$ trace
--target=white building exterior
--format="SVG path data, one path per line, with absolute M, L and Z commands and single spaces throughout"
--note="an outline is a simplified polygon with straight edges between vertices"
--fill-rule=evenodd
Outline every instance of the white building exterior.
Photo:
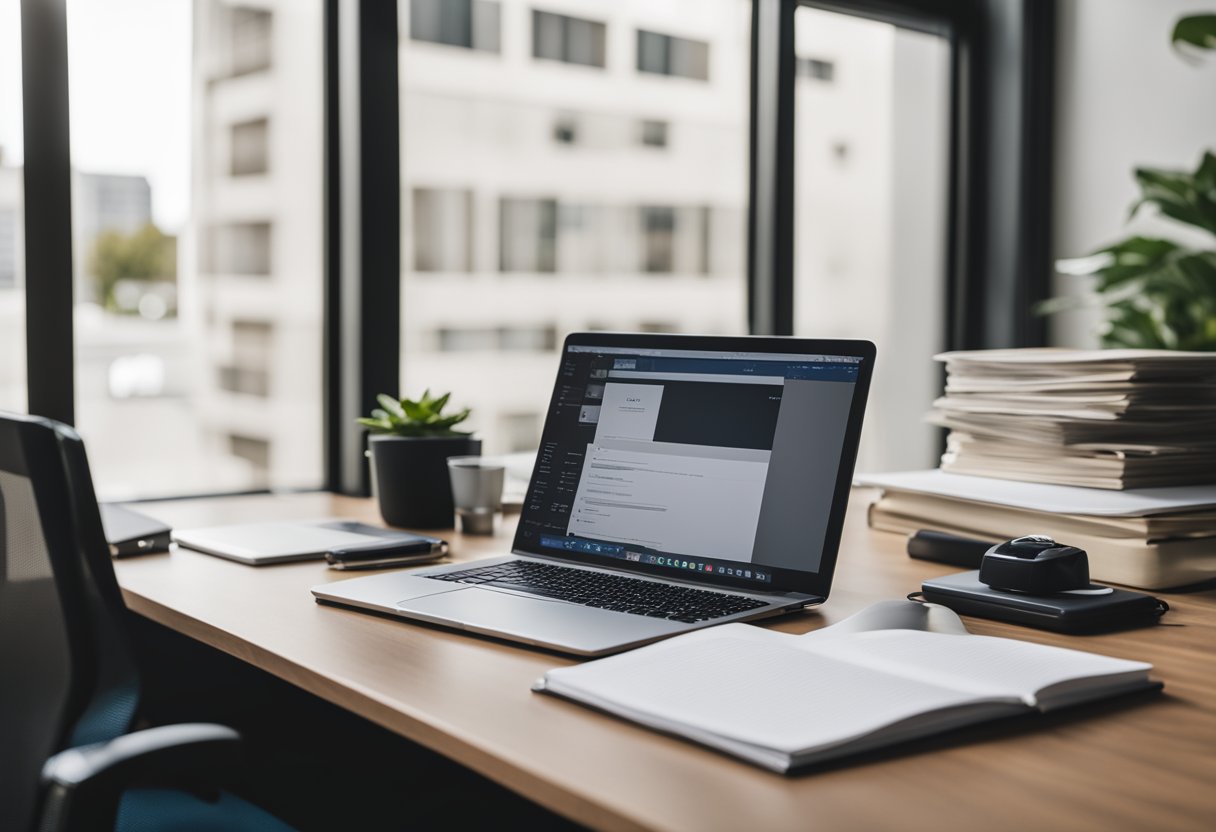
M 456 405 L 469 405 L 489 453 L 534 447 L 548 402 L 560 340 L 567 331 L 589 329 L 738 333 L 746 331 L 746 216 L 750 4 L 739 0 L 546 0 L 402 0 L 400 7 L 403 394 L 450 389 Z M 197 344 L 195 406 L 211 454 L 243 458 L 255 485 L 308 485 L 320 480 L 322 160 L 320 5 L 279 0 L 195 0 L 193 227 L 182 243 L 181 309 Z M 940 341 L 940 251 L 917 242 L 939 234 L 934 178 L 943 183 L 944 136 L 919 134 L 902 149 L 913 107 L 922 106 L 914 75 L 936 72 L 892 30 L 861 26 L 809 26 L 799 33 L 798 53 L 820 65 L 799 79 L 798 332 L 810 336 L 870 337 L 880 343 L 880 367 L 861 460 L 868 468 L 932 463 L 932 433 L 917 425 L 935 390 L 929 355 Z

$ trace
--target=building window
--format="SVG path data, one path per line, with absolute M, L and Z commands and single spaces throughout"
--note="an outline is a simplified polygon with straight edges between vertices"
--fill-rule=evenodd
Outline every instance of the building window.
M 251 121 L 233 124 L 230 129 L 230 175 L 235 176 L 266 174 L 269 169 L 268 120 L 264 118 Z
M 216 274 L 267 276 L 271 275 L 271 224 L 267 222 L 221 224 L 212 228 L 209 271 Z
M 829 82 L 834 80 L 835 63 L 820 59 L 798 57 L 796 61 L 796 77 L 814 79 Z
M 260 71 L 270 68 L 272 61 L 271 55 L 272 15 L 270 11 L 246 7 L 235 7 L 230 10 L 229 27 L 231 41 L 230 66 L 230 75 L 240 75 Z
M 435 331 L 435 348 L 441 352 L 547 352 L 557 348 L 557 328 L 552 325 L 538 326 L 466 327 L 441 327 Z
M 411 0 L 409 5 L 410 33 L 411 40 L 442 44 L 497 53 L 500 49 L 500 29 L 501 5 L 494 0 Z
M 533 57 L 601 68 L 606 67 L 606 27 L 604 23 L 542 11 L 533 10 Z
M 709 43 L 647 31 L 637 30 L 637 70 L 642 72 L 701 80 L 709 80 Z
M 650 273 L 669 273 L 673 271 L 674 257 L 675 209 L 670 207 L 646 206 L 641 209 L 641 231 L 642 235 L 641 256 L 641 270 Z
M 642 120 L 640 124 L 639 137 L 641 145 L 648 147 L 665 148 L 668 144 L 668 122 L 659 120 Z
M 419 272 L 468 272 L 472 270 L 472 192 L 467 190 L 416 188 L 413 192 L 413 223 L 414 269 Z
M 257 320 L 235 320 L 232 324 L 232 336 L 233 358 L 236 364 L 243 367 L 264 368 L 271 365 L 274 333 L 274 325 L 271 321 Z
M 571 115 L 558 116 L 554 123 L 553 132 L 553 138 L 556 143 L 563 144 L 575 144 L 578 139 L 578 126 L 577 119 Z
M 269 375 L 266 370 L 262 370 L 233 365 L 219 365 L 217 385 L 223 391 L 262 398 L 267 398 L 270 394 L 270 384 Z
M 640 210 L 640 270 L 651 274 L 710 274 L 710 235 L 711 209 L 707 206 L 643 206 Z
M 551 273 L 556 270 L 557 231 L 557 201 L 552 199 L 535 199 L 503 198 L 500 202 L 500 270 L 504 272 L 530 272 Z

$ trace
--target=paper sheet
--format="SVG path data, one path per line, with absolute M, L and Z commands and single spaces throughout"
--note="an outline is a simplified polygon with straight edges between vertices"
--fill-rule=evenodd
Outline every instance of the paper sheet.
M 1050 485 L 948 473 L 933 469 L 925 471 L 864 475 L 854 479 L 857 485 L 930 494 L 1044 512 L 1085 515 L 1134 517 L 1216 507 L 1216 485 L 1211 485 L 1124 490 L 1120 491 Z

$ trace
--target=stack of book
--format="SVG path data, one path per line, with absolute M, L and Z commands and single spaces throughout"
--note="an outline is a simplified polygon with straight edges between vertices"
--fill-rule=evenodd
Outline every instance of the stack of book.
M 1092 579 L 1146 589 L 1162 589 L 1184 586 L 1216 578 L 1216 485 L 1117 491 L 1040 484 L 953 474 L 932 470 L 858 477 L 858 484 L 882 489 L 881 496 L 869 506 L 868 523 L 875 529 L 908 535 L 924 528 L 994 543 L 1029 534 L 1044 534 L 1087 551 Z
M 946 364 L 946 394 L 937 401 L 930 420 L 950 430 L 940 468 L 944 471 L 1033 482 L 1120 490 L 1216 482 L 1216 353 L 1192 353 L 1151 350 L 1103 350 L 1018 349 L 945 353 L 936 358 Z
M 1015 349 L 948 353 L 938 356 L 948 371 L 945 393 L 936 403 L 929 420 L 950 430 L 939 470 L 862 478 L 863 483 L 883 488 L 882 496 L 870 507 L 869 520 L 873 528 L 908 533 L 927 528 L 994 542 L 1037 532 L 1088 550 L 1093 579 L 1152 589 L 1175 587 L 1216 578 L 1216 354 L 1150 350 L 1106 350 Z

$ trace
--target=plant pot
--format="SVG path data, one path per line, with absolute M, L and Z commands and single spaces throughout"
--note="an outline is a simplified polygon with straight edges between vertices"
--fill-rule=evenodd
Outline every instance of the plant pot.
M 481 441 L 470 437 L 409 437 L 374 435 L 369 437 L 372 486 L 384 521 L 391 526 L 421 529 L 440 529 L 454 527 L 454 508 L 447 462 L 448 457 L 481 454 Z

